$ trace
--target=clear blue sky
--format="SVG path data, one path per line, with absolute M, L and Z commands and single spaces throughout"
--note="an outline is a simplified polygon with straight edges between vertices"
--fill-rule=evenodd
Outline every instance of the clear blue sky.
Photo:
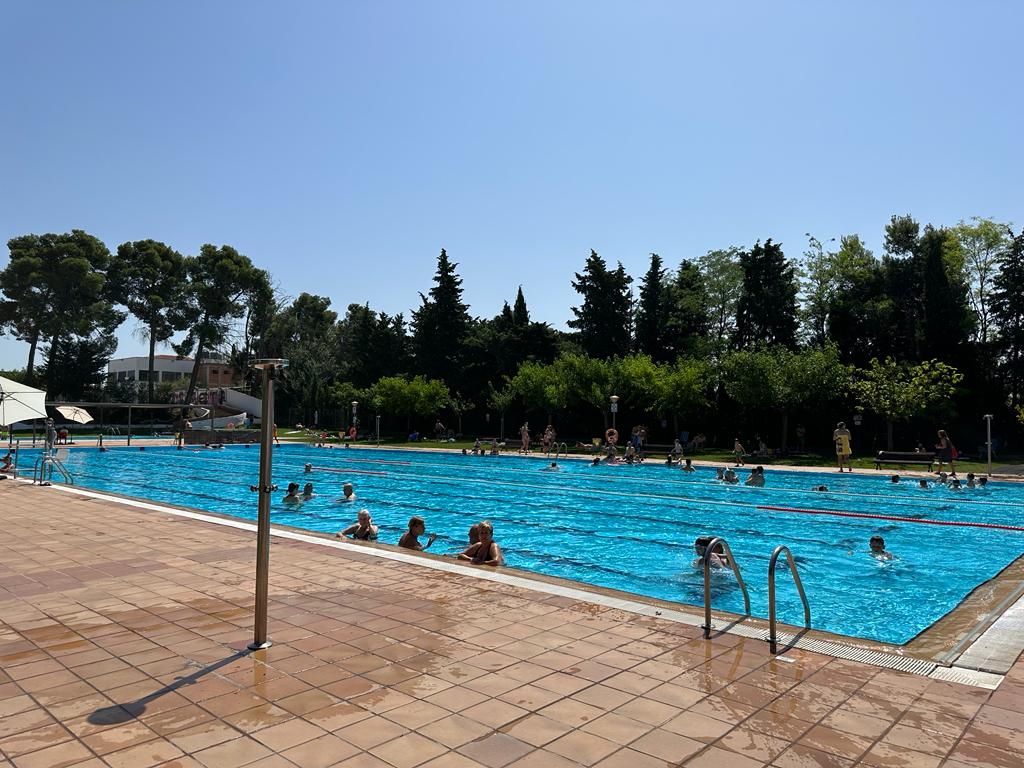
M 352 301 L 407 315 L 430 285 L 441 246 L 458 264 L 473 314 L 493 317 L 522 283 L 533 317 L 563 327 L 577 298 L 569 282 L 593 247 L 639 279 L 653 250 L 671 265 L 714 248 L 774 237 L 792 257 L 804 250 L 806 231 L 825 238 L 856 232 L 879 251 L 883 227 L 892 213 L 911 213 L 924 223 L 953 224 L 974 214 L 1023 221 L 1019 39 L 1024 10 L 1014 2 L 702 3 L 622 2 L 98 2 L 4 3 L 0 132 L 0 237 L 84 228 L 114 247 L 126 240 L 155 237 L 188 254 L 205 242 L 231 244 L 273 273 L 284 292 L 328 295 L 340 313 Z M 0 367 L 24 366 L 27 346 L 0 338 Z M 143 352 L 125 325 L 119 355 Z

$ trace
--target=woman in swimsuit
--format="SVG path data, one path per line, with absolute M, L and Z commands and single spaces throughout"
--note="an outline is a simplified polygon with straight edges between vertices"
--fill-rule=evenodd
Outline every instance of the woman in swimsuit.
M 364 509 L 358 512 L 357 517 L 357 522 L 335 535 L 339 538 L 351 538 L 356 540 L 371 541 L 377 541 L 379 531 L 378 526 L 372 523 L 372 519 L 368 510 Z
M 457 557 L 461 560 L 483 565 L 499 566 L 504 564 L 503 556 L 499 545 L 493 539 L 493 527 L 489 521 L 482 521 L 478 526 L 479 541 L 471 545 Z

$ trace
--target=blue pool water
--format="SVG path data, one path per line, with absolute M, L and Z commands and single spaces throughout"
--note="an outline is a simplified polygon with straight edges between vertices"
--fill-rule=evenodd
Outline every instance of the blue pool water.
M 272 507 L 272 523 L 334 533 L 354 521 L 357 509 L 366 506 L 381 529 L 380 542 L 396 543 L 411 515 L 421 515 L 439 536 L 432 552 L 455 553 L 462 550 L 470 524 L 485 518 L 491 520 L 510 566 L 673 601 L 702 605 L 702 574 L 692 566 L 696 536 L 718 534 L 728 539 L 749 586 L 753 615 L 767 616 L 766 567 L 774 546 L 786 543 L 794 553 L 811 605 L 814 628 L 891 643 L 904 643 L 956 606 L 966 595 L 1024 553 L 1024 532 L 915 523 L 926 519 L 1024 525 L 1024 486 L 1004 483 L 956 493 L 941 487 L 921 491 L 909 480 L 893 486 L 886 478 L 853 474 L 768 471 L 766 489 L 720 485 L 708 467 L 689 474 L 657 464 L 592 467 L 583 461 L 560 461 L 560 472 L 540 471 L 548 462 L 519 456 L 481 457 L 407 451 L 320 449 L 290 443 L 274 451 L 274 481 L 282 488 Z M 256 496 L 248 489 L 257 479 L 258 449 L 232 446 L 219 451 L 167 448 L 72 450 L 66 463 L 79 485 L 251 519 L 255 518 Z M 779 620 L 801 625 L 802 607 L 784 567 L 779 569 Z M 742 596 L 731 574 L 715 575 L 714 602 L 717 608 L 742 612 Z M 318 496 L 296 508 L 279 502 L 288 481 L 314 482 Z M 900 520 L 849 518 L 758 509 L 758 505 L 892 515 Z M 868 555 L 868 539 L 876 533 L 898 560 L 882 564 Z M 353 504 L 338 503 L 343 481 L 353 481 L 359 501 Z M 818 483 L 830 486 L 827 494 L 809 490 Z M 309 475 L 302 471 L 306 461 L 318 467 Z

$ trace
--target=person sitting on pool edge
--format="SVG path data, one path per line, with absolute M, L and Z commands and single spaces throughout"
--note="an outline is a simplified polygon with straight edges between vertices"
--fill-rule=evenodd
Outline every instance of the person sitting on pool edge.
M 338 501 L 345 502 L 352 502 L 356 500 L 356 495 L 354 494 L 354 490 L 353 486 L 351 482 L 346 482 L 343 486 L 343 498 Z
M 470 545 L 463 553 L 459 554 L 458 559 L 476 564 L 495 566 L 505 565 L 499 544 L 493 540 L 493 527 L 489 521 L 482 521 L 477 525 L 479 538 L 478 542 Z
M 709 564 L 712 569 L 723 570 L 731 570 L 731 565 L 728 557 L 725 553 L 723 545 L 720 541 L 715 546 L 714 550 L 708 557 Z M 697 537 L 694 543 L 695 550 L 698 557 L 693 563 L 694 568 L 703 568 L 708 545 L 712 542 L 713 537 L 707 536 Z
M 895 555 L 885 550 L 885 542 L 883 537 L 877 535 L 871 537 L 869 543 L 871 555 L 878 560 L 893 560 Z
M 299 484 L 295 482 L 291 482 L 288 486 L 286 495 L 282 498 L 282 502 L 291 504 L 300 502 L 299 489 L 300 488 Z
M 337 538 L 351 538 L 356 540 L 369 541 L 377 541 L 379 530 L 378 526 L 373 523 L 369 510 L 363 509 L 357 513 L 357 522 L 342 531 L 335 534 Z
M 424 545 L 420 544 L 419 537 L 425 534 L 426 527 L 424 519 L 418 516 L 414 516 L 410 518 L 407 532 L 403 534 L 398 543 L 398 546 L 414 550 L 421 551 L 425 550 L 431 546 L 437 537 L 436 533 L 429 534 L 427 543 Z

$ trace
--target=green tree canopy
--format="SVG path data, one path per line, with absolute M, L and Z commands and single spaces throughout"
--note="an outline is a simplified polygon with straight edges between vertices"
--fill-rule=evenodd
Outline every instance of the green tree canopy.
M 882 362 L 873 358 L 867 369 L 857 369 L 854 373 L 853 389 L 859 407 L 873 412 L 885 418 L 887 429 L 887 450 L 893 450 L 893 422 L 906 421 L 924 414 L 931 409 L 948 404 L 963 376 L 955 368 L 937 360 L 925 361 L 919 364 L 900 363 L 891 358 L 887 358 Z
M 582 298 L 581 306 L 572 308 L 573 318 L 568 321 L 568 325 L 577 331 L 579 344 L 588 355 L 603 359 L 628 353 L 630 346 L 632 315 L 630 285 L 632 281 L 620 263 L 615 270 L 609 270 L 605 261 L 592 249 L 583 271 L 576 274 L 572 285 Z
M 780 244 L 775 243 L 769 238 L 763 245 L 759 242 L 749 251 L 740 252 L 739 262 L 743 272 L 742 289 L 737 305 L 736 343 L 739 348 L 751 348 L 763 345 L 779 345 L 795 349 L 797 330 L 797 284 L 794 266 L 786 260 Z
M 147 402 L 153 402 L 155 389 L 154 360 L 157 345 L 169 341 L 177 332 L 186 329 L 189 320 L 186 308 L 187 271 L 185 259 L 176 251 L 164 243 L 152 239 L 121 243 L 111 264 L 108 276 L 115 299 L 126 307 L 140 322 L 146 333 L 149 348 L 148 357 Z

